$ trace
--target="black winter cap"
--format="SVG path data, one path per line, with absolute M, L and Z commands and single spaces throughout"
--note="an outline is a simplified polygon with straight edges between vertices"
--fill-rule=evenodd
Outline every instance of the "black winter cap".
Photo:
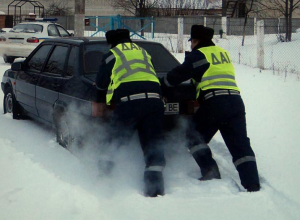
M 130 33 L 128 29 L 116 29 L 118 30 L 113 30 L 107 31 L 105 37 L 106 35 L 107 43 L 110 44 L 115 44 L 119 42 L 119 41 L 126 40 L 130 40 Z
M 130 33 L 128 29 L 117 29 L 116 32 L 117 30 L 118 38 L 123 40 L 124 39 L 129 39 L 130 41 Z
M 214 33 L 214 29 L 207 27 L 206 27 L 202 25 L 193 25 L 191 28 L 191 36 L 189 40 L 190 42 L 192 38 L 193 39 L 198 39 L 211 40 L 213 37 Z
M 112 44 L 117 41 L 117 31 L 115 30 L 110 30 L 106 32 L 105 36 L 108 44 Z

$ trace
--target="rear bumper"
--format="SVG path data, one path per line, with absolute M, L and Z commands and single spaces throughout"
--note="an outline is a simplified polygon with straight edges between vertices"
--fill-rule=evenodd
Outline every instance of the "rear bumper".
M 1 42 L 0 47 L 0 56 L 4 56 L 4 55 L 8 56 L 17 57 L 28 57 L 31 52 L 39 45 L 37 44 L 33 45 L 15 44 L 10 43 L 2 44 Z
M 179 127 L 184 126 L 185 121 L 191 121 L 193 116 L 194 115 L 184 115 L 180 114 L 178 115 L 165 115 L 164 118 L 164 124 L 163 129 L 164 127 L 164 132 L 169 132 Z M 181 134 L 184 136 L 185 136 L 185 134 Z

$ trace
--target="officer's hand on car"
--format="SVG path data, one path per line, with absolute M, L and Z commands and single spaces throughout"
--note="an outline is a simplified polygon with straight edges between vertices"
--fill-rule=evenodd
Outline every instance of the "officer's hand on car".
M 159 77 L 159 79 L 161 86 L 162 96 L 166 98 L 169 96 L 171 88 L 166 85 L 164 81 L 164 77 Z

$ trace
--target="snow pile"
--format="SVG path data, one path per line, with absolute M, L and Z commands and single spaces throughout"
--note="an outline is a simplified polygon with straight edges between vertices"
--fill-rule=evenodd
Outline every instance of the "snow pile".
M 91 144 L 82 151 L 77 151 L 73 154 L 60 147 L 55 140 L 55 132 L 49 128 L 31 120 L 13 120 L 9 114 L 0 116 L 0 188 L 0 220 L 16 220 L 23 219 L 38 220 L 43 219 L 47 220 L 118 219 L 191 219 L 198 218 L 219 220 L 262 219 L 270 220 L 300 219 L 300 175 L 298 170 L 300 165 L 299 157 L 300 103 L 298 95 L 300 91 L 300 83 L 294 73 L 279 75 L 272 71 L 262 71 L 245 66 L 236 64 L 237 80 L 241 89 L 247 112 L 248 134 L 257 157 L 262 186 L 262 190 L 257 193 L 240 192 L 234 180 L 238 181 L 238 175 L 231 161 L 231 157 L 220 135 L 216 135 L 210 145 L 221 171 L 222 179 L 204 182 L 196 180 L 200 175 L 198 167 L 185 148 L 185 141 L 182 137 L 184 122 L 169 135 L 165 144 L 167 163 L 164 173 L 166 189 L 166 195 L 158 198 L 146 198 L 142 195 L 143 189 L 142 177 L 144 165 L 142 153 L 136 135 L 128 146 L 115 151 L 116 166 L 110 176 L 105 176 L 99 173 L 96 165 L 100 144 Z M 0 76 L 10 67 L 0 59 Z M 183 60 L 184 54 L 175 54 L 179 60 Z M 0 99 L 3 100 L 3 93 L 0 93 Z

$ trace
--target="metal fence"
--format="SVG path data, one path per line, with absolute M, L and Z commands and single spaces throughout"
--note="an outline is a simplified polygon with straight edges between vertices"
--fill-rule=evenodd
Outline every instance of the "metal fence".
M 224 26 L 224 21 L 219 17 L 199 17 L 197 18 L 184 18 L 183 50 L 190 51 L 190 43 L 188 42 L 190 29 L 193 24 L 202 24 L 206 26 L 211 27 L 215 30 L 215 33 L 213 41 L 218 45 L 226 49 L 230 52 L 233 62 L 246 65 L 253 67 L 260 67 L 266 69 L 273 70 L 274 73 L 295 73 L 300 81 L 300 65 L 298 52 L 298 48 L 300 48 L 300 19 L 293 19 L 292 34 L 292 42 L 284 42 L 285 38 L 285 23 L 284 19 L 264 19 L 262 44 L 257 36 L 257 23 L 261 20 L 252 18 L 248 19 L 247 25 L 245 27 L 245 32 L 244 45 L 242 45 L 244 29 L 244 19 L 236 18 L 228 18 Z M 161 18 L 156 19 L 155 30 L 155 41 L 160 42 L 172 52 L 180 52 L 178 40 L 179 33 L 178 22 L 171 18 Z M 226 29 L 226 35 L 220 36 L 219 31 L 225 29 Z M 264 56 L 262 58 L 260 54 L 263 49 Z M 257 45 L 263 45 L 262 49 Z
M 215 30 L 214 42 L 218 45 L 223 47 L 230 52 L 233 62 L 247 65 L 253 67 L 258 67 L 258 53 L 261 48 L 258 48 L 257 25 L 259 19 L 249 18 L 245 30 L 245 34 L 244 45 L 242 46 L 243 35 L 244 31 L 244 18 L 226 18 L 225 24 L 221 17 L 203 17 L 197 16 L 195 17 L 183 17 L 182 39 L 179 39 L 180 34 L 179 21 L 178 17 L 156 17 L 154 30 L 155 34 L 152 40 L 151 27 L 145 28 L 145 36 L 147 39 L 162 43 L 168 49 L 172 52 L 182 52 L 182 50 L 190 51 L 190 43 L 188 42 L 190 29 L 193 24 L 200 24 L 211 27 Z M 292 33 L 292 42 L 283 42 L 285 37 L 285 23 L 284 19 L 268 18 L 264 20 L 264 25 L 263 29 L 264 33 L 263 43 L 264 47 L 264 69 L 270 69 L 276 72 L 293 72 L 299 75 L 300 69 L 300 65 L 298 52 L 300 44 L 300 33 L 295 31 L 300 28 L 300 18 L 293 19 Z M 61 17 L 58 22 L 65 26 L 71 31 L 74 25 L 72 17 Z M 125 25 L 137 31 L 140 24 L 139 20 L 128 20 Z M 97 30 L 94 26 L 86 27 L 88 37 Z M 97 21 L 99 25 L 104 25 L 110 22 L 102 19 Z M 226 33 L 221 37 L 218 33 L 221 29 Z M 104 36 L 104 33 L 100 33 L 96 36 Z M 179 44 L 178 40 L 182 40 L 182 44 Z M 183 45 L 181 50 L 178 46 Z

